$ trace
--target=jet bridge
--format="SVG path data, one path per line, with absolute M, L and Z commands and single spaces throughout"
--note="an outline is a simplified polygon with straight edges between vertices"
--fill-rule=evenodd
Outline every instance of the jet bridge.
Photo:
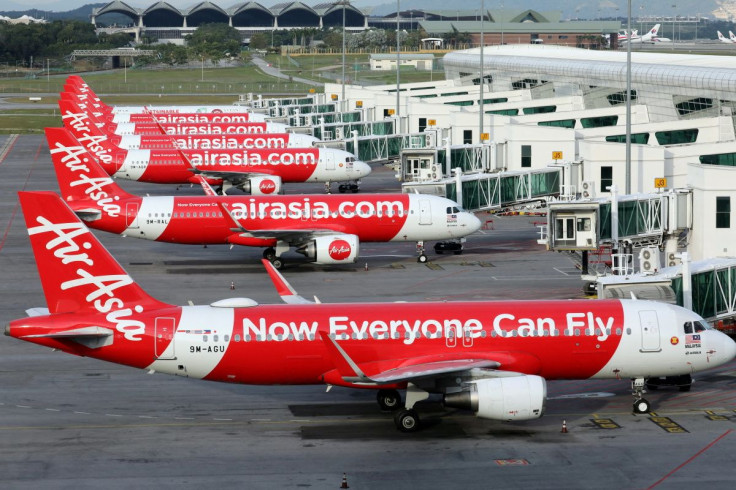
M 560 251 L 593 251 L 609 244 L 613 249 L 626 248 L 631 249 L 652 246 L 660 248 L 668 237 L 675 237 L 692 227 L 692 192 L 687 189 L 677 189 L 660 193 L 617 196 L 614 191 L 611 197 L 585 200 L 553 202 L 549 204 L 547 225 L 548 229 L 547 246 L 549 250 Z
M 554 196 L 559 195 L 563 169 L 559 167 L 547 167 L 549 168 L 526 171 L 498 172 L 494 173 L 478 172 L 470 174 L 457 173 L 456 177 L 425 181 L 409 182 L 402 184 L 403 192 L 409 193 L 414 192 L 437 195 L 451 199 L 459 203 L 464 209 L 469 211 L 498 210 L 530 203 L 545 201 Z

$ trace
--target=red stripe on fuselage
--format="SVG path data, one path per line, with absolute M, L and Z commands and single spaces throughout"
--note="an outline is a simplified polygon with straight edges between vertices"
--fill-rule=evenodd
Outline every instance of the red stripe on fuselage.
M 589 378 L 599 371 L 614 355 L 625 329 L 623 311 L 619 301 L 541 301 L 537 303 L 521 302 L 430 304 L 381 304 L 380 308 L 367 304 L 315 305 L 310 306 L 280 305 L 237 310 L 233 335 L 239 335 L 240 343 L 231 339 L 220 363 L 205 379 L 255 384 L 303 384 L 318 383 L 322 375 L 334 369 L 335 365 L 319 335 L 320 331 L 336 334 L 338 343 L 367 375 L 400 366 L 406 359 L 431 358 L 445 355 L 455 357 L 461 352 L 467 358 L 499 360 L 501 370 L 540 375 L 548 379 Z M 296 340 L 300 332 L 314 336 L 314 340 Z M 401 338 L 380 339 L 374 337 L 393 333 Z M 601 328 L 610 329 L 610 335 L 601 341 Z M 467 329 L 467 335 L 457 333 L 458 327 Z M 410 332 L 415 329 L 422 334 L 418 338 Z M 455 334 L 453 339 L 447 333 L 453 329 Z M 256 335 L 262 335 L 262 341 L 256 341 Z M 250 334 L 251 341 L 243 341 Z

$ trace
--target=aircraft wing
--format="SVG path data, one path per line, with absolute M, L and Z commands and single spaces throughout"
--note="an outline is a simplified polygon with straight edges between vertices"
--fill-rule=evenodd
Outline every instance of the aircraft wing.
M 439 378 L 455 373 L 467 372 L 473 369 L 488 369 L 488 374 L 495 373 L 500 376 L 507 376 L 511 373 L 494 370 L 500 367 L 501 363 L 496 360 L 470 356 L 466 358 L 448 358 L 441 356 L 434 358 L 409 359 L 399 360 L 400 365 L 369 376 L 365 374 L 363 369 L 351 359 L 342 347 L 326 332 L 320 332 L 321 338 L 344 381 L 358 384 L 377 385 L 383 385 L 414 381 L 426 378 Z
M 291 243 L 297 243 L 302 242 L 313 236 L 331 234 L 337 234 L 341 233 L 334 230 L 319 228 L 278 229 L 274 229 L 270 230 L 266 229 L 252 230 L 245 228 L 236 217 L 234 217 L 230 211 L 222 202 L 218 202 L 218 205 L 231 226 L 231 231 L 235 232 L 244 237 L 249 237 L 265 239 L 273 239 L 282 240 Z
M 236 184 L 247 181 L 253 177 L 262 176 L 269 176 L 275 174 L 264 171 L 254 172 L 221 171 L 215 171 L 202 169 L 196 167 L 187 159 L 191 167 L 189 170 L 198 175 L 201 175 L 207 178 L 216 179 L 221 179 Z

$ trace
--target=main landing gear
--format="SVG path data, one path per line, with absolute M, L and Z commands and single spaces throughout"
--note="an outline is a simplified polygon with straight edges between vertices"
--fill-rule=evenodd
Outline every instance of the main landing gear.
M 647 400 L 643 398 L 645 383 L 645 378 L 633 378 L 632 381 L 632 387 L 633 395 L 635 399 L 633 406 L 633 412 L 639 414 L 649 413 L 651 405 Z
M 282 268 L 284 263 L 280 256 L 276 256 L 276 251 L 273 247 L 269 247 L 264 250 L 263 254 L 263 258 L 271 262 L 274 267 L 278 270 Z
M 377 397 L 378 403 L 383 411 L 391 411 L 395 412 L 394 417 L 396 428 L 403 432 L 414 432 L 420 429 L 421 423 L 418 413 L 413 408 L 416 402 L 426 399 L 430 394 L 410 383 L 407 387 L 405 404 L 402 408 L 401 397 L 398 391 L 394 390 L 379 390 Z
M 416 247 L 417 253 L 419 254 L 416 260 L 420 263 L 426 263 L 428 262 L 428 258 L 426 254 L 425 253 L 424 241 L 418 241 Z
M 343 193 L 350 192 L 355 193 L 359 192 L 360 189 L 358 181 L 352 181 L 354 182 L 340 183 L 338 189 L 340 193 Z

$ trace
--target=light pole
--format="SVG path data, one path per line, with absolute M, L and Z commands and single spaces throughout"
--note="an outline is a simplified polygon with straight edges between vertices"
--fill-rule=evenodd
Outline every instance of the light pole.
M 341 106 L 342 108 L 345 98 L 345 87 L 346 65 L 346 6 L 347 0 L 343 0 L 342 5 L 342 43 L 342 89 Z
M 631 0 L 628 0 L 627 15 L 627 30 L 629 34 L 629 42 L 627 42 L 626 73 L 626 112 L 625 163 L 625 191 L 627 195 L 631 193 L 631 46 L 632 42 L 631 35 Z M 617 248 L 617 244 L 613 245 Z
M 201 59 L 201 80 L 203 83 L 204 79 L 204 56 L 202 55 L 200 55 Z
M 396 78 L 397 82 L 396 99 L 396 108 L 397 124 L 400 125 L 400 36 L 400 0 L 397 0 L 397 11 L 396 16 L 397 20 L 396 35 L 396 47 L 397 45 L 396 54 Z
M 484 8 L 484 0 L 481 0 L 480 39 L 480 90 L 479 92 L 480 96 L 479 105 L 480 109 L 479 124 L 479 140 L 481 144 L 483 143 L 484 121 L 484 19 L 485 15 Z

